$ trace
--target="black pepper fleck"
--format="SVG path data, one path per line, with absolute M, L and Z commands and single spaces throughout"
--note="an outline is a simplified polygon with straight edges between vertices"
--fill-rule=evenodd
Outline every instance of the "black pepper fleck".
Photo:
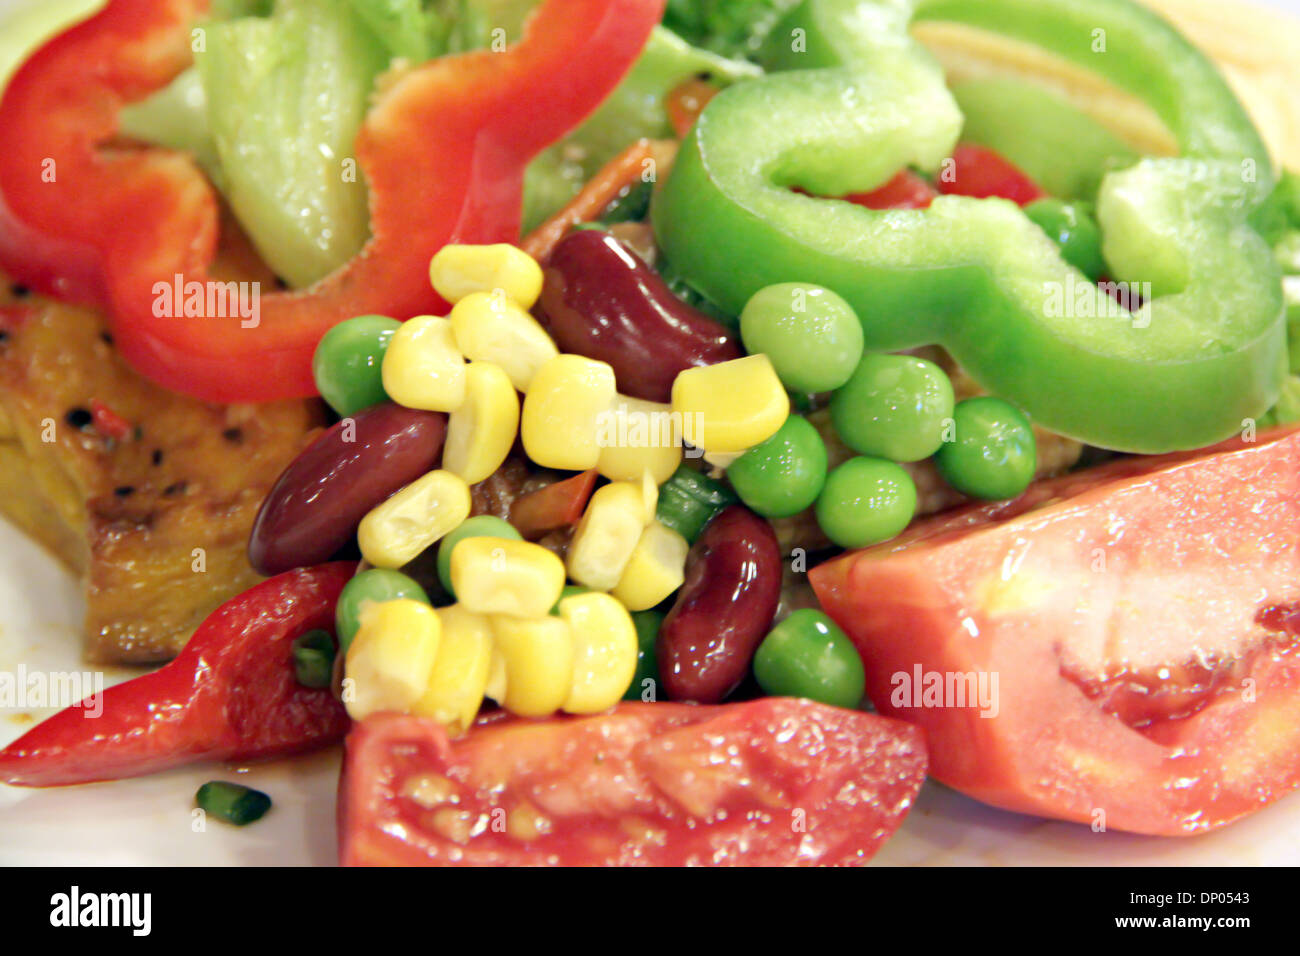
M 244 436 L 242 429 L 238 427 L 234 427 L 226 429 L 222 433 L 222 437 L 227 441 L 235 444 L 239 444 L 243 442 Z
M 127 485 L 117 487 L 114 491 L 115 495 L 120 498 L 124 498 L 129 496 L 135 492 L 134 486 Z
M 66 422 L 71 426 L 79 430 L 83 430 L 89 427 L 93 421 L 93 416 L 89 410 L 81 407 L 77 407 L 68 411 L 65 417 Z
M 154 466 L 158 466 L 162 463 L 164 455 L 162 449 L 154 449 L 151 456 L 151 461 Z

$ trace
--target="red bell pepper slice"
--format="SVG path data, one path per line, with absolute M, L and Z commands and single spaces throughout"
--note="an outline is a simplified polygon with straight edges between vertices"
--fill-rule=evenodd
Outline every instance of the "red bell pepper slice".
M 593 469 L 554 483 L 522 496 L 512 504 L 509 517 L 511 523 L 526 540 L 537 540 L 552 532 L 575 524 L 581 519 L 598 479 L 598 472 Z
M 973 144 L 961 144 L 955 150 L 948 166 L 935 182 L 941 193 L 978 198 L 1005 198 L 1024 206 L 1048 195 L 1031 178 L 995 151 Z
M 632 65 L 662 12 L 663 0 L 547 0 L 531 19 L 521 42 L 508 50 L 440 58 L 392 78 L 370 111 L 357 138 L 356 156 L 370 189 L 371 239 L 357 257 L 309 289 L 261 294 L 256 326 L 235 317 L 157 317 L 155 283 L 207 281 L 218 235 L 218 207 L 213 191 L 191 160 L 162 150 L 111 150 L 120 106 L 162 86 L 187 63 L 190 25 L 206 0 L 113 0 L 103 12 L 42 46 L 14 76 L 0 104 L 6 147 L 0 154 L 0 265 L 20 281 L 52 294 L 107 306 L 118 347 L 138 371 L 165 386 L 212 401 L 261 401 L 315 394 L 310 359 L 323 332 L 342 320 L 367 312 L 408 316 L 436 310 L 440 304 L 427 279 L 428 260 L 444 244 L 516 241 L 519 233 L 524 169 L 533 156 L 573 128 L 600 104 Z
M 58 786 L 144 775 L 199 761 L 265 759 L 304 751 L 341 740 L 351 723 L 344 709 L 328 689 L 310 689 L 297 682 L 290 648 L 294 639 L 313 628 L 333 631 L 336 598 L 356 568 L 349 562 L 292 571 L 265 581 L 224 604 L 205 620 L 176 659 L 159 670 L 105 690 L 96 707 L 73 706 L 56 713 L 0 752 L 0 781 L 17 786 Z

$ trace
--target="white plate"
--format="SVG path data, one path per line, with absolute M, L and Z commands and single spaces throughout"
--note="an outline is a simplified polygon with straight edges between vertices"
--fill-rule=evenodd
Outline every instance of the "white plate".
M 334 814 L 339 755 L 337 751 L 248 769 L 210 765 L 130 781 L 48 790 L 27 790 L 0 786 L 0 865 L 332 865 L 336 859 Z M 1217 833 L 1186 839 L 1147 838 L 1112 832 L 1096 833 L 1084 826 L 1048 822 L 991 809 L 937 785 L 928 783 L 903 828 L 877 857 L 878 864 L 997 865 L 1275 865 L 1300 863 L 1300 793 Z M 52 558 L 10 526 L 0 521 L 0 672 L 16 673 L 20 663 L 30 671 L 81 672 L 81 619 L 84 608 L 78 585 Z M 212 822 L 199 831 L 192 816 L 194 793 L 203 782 L 213 778 L 236 779 L 270 793 L 275 806 L 265 819 L 242 830 Z M 52 711 L 0 709 L 0 745 L 5 745 Z M 27 1 L 0 0 L 0 21 Z M 105 672 L 106 685 L 129 677 L 133 672 Z M 1271 0 L 1275 5 L 1296 10 L 1300 0 Z

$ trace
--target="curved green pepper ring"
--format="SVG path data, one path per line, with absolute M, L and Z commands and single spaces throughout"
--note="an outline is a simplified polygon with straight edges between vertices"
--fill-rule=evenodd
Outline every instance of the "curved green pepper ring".
M 1158 16 L 1126 0 L 922 0 L 829 0 L 807 0 L 773 33 L 766 56 L 771 75 L 724 91 L 703 112 L 654 205 L 653 220 L 660 245 L 694 287 L 733 314 L 760 288 L 784 281 L 816 282 L 840 293 L 860 314 L 868 350 L 889 351 L 940 344 L 986 389 L 1020 406 L 1045 428 L 1105 448 L 1151 453 L 1204 446 L 1232 434 L 1273 405 L 1282 381 L 1286 340 L 1280 274 L 1268 246 L 1246 219 L 1274 190 L 1274 172 L 1258 132 L 1213 65 Z M 1097 202 L 1104 254 L 1113 275 L 1154 296 L 1131 312 L 1062 259 L 1057 248 L 1013 203 L 942 196 L 926 210 L 876 210 L 795 193 L 792 186 L 826 197 L 871 190 L 908 165 L 937 170 L 956 144 L 963 120 L 936 61 L 907 32 L 913 15 L 986 27 L 1034 43 L 1093 70 L 1148 102 L 1180 141 L 1182 157 L 1144 160 L 1104 178 Z M 1111 53 L 1092 52 L 1099 35 Z

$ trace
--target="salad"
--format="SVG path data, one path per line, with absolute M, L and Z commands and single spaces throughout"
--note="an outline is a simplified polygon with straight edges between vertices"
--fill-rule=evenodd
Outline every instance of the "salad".
M 48 491 L 50 462 L 33 437 L 50 401 L 73 406 L 76 489 L 57 533 L 25 507 L 23 526 L 40 540 L 85 542 L 91 595 L 103 594 L 110 539 L 161 568 L 131 580 L 133 608 L 94 605 L 98 659 L 168 663 L 97 695 L 95 720 L 75 702 L 0 751 L 0 782 L 29 788 L 99 783 L 191 764 L 266 760 L 342 744 L 338 860 L 345 865 L 861 865 L 897 831 L 928 777 L 993 807 L 1094 828 L 1173 838 L 1207 833 L 1261 810 L 1300 786 L 1300 354 L 1300 180 L 1211 59 L 1160 15 L 1133 0 L 115 0 L 23 57 L 0 98 L 0 267 L 13 284 L 0 312 L 0 423 L 29 448 L 16 473 Z M 255 825 L 275 799 L 214 772 L 196 808 L 233 826 Z M 199 591 L 182 564 L 212 546 L 221 560 Z M 197 475 L 209 466 L 232 476 L 224 492 Z M 1006 69 L 970 70 L 976 52 Z

